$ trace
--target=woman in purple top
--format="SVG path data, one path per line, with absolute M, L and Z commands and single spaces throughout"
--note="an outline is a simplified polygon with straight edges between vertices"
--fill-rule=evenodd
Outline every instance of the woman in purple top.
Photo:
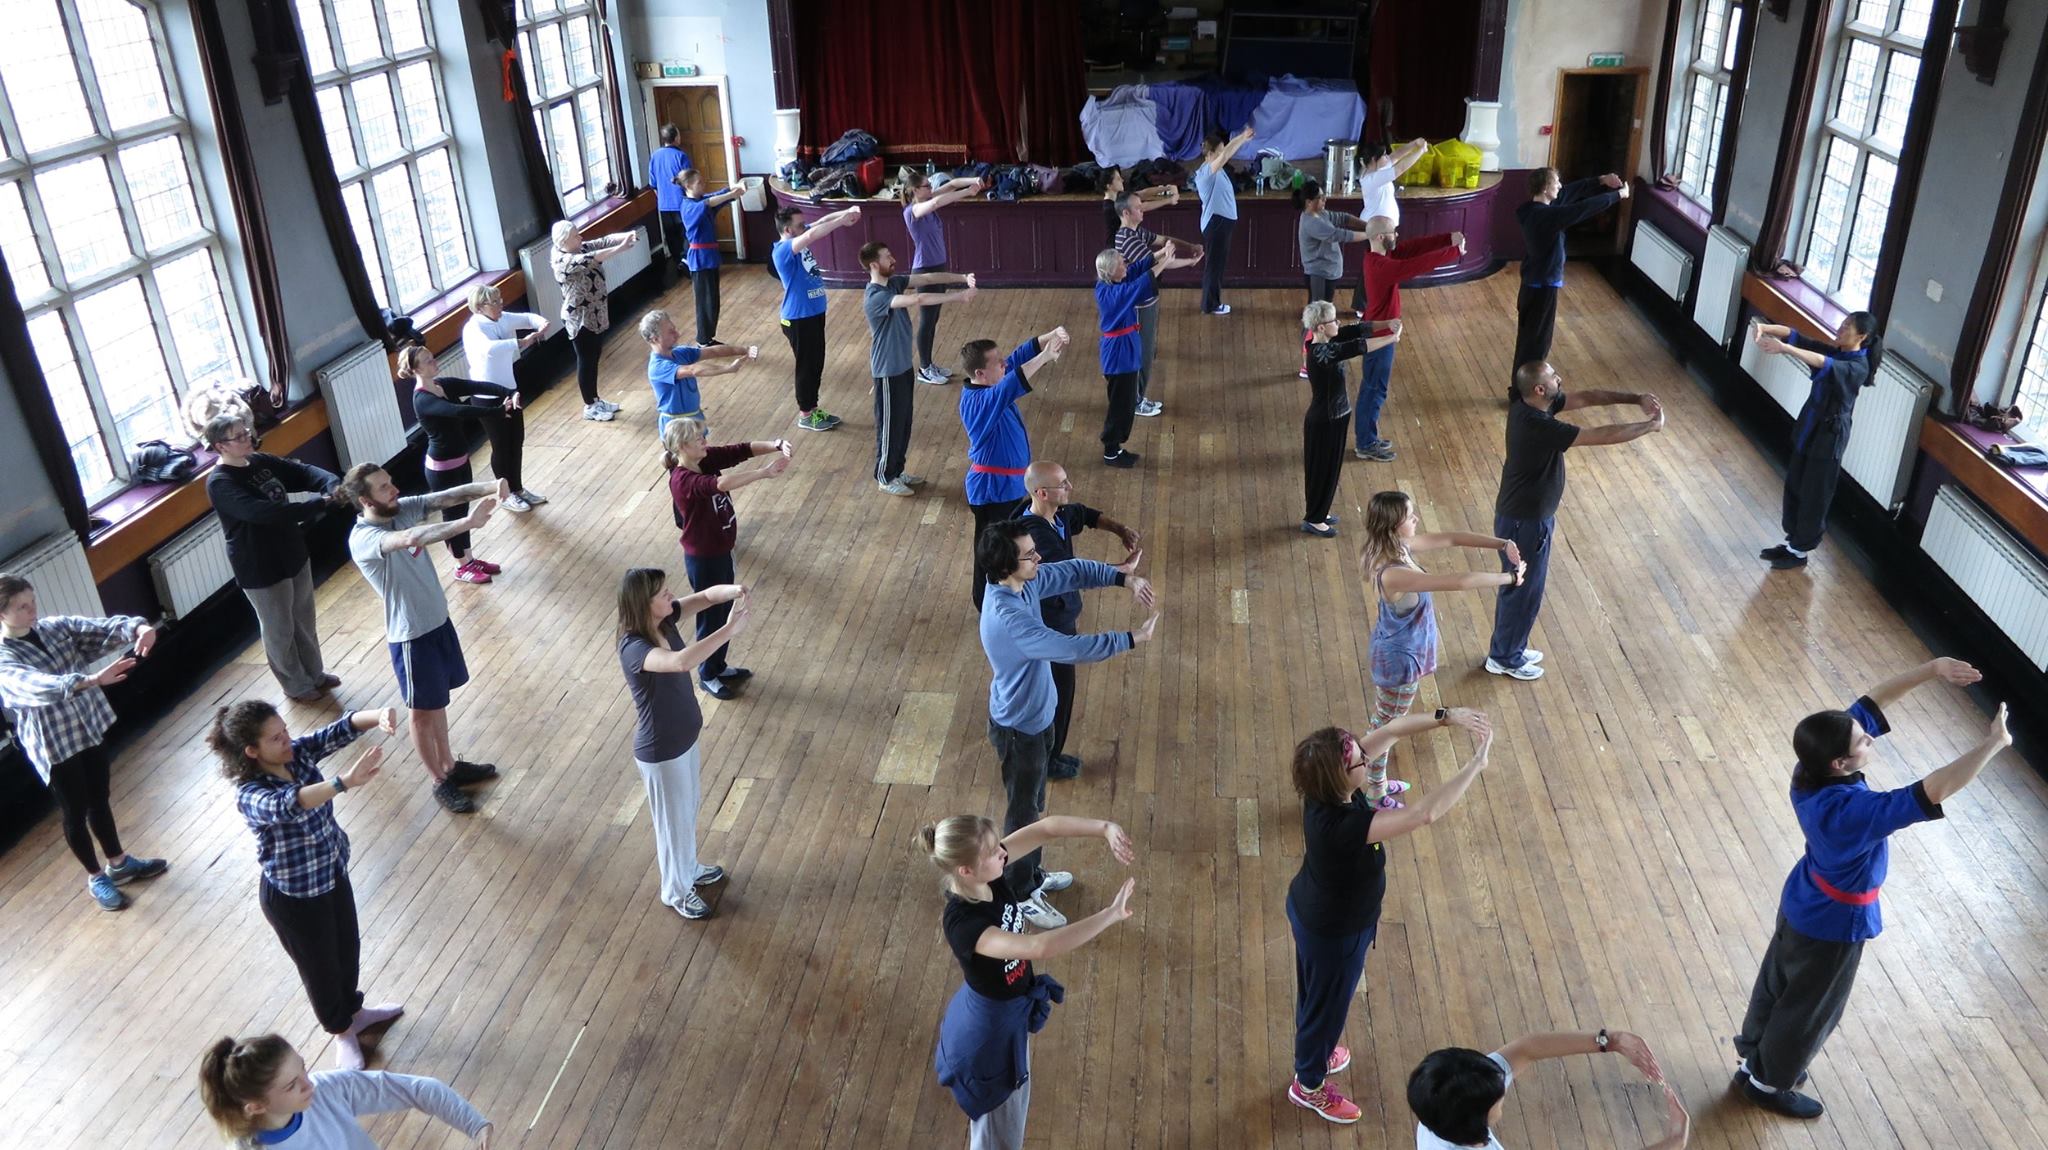
M 951 180 L 942 192 L 935 189 L 925 174 L 907 166 L 899 173 L 906 200 L 903 212 L 904 222 L 913 243 L 912 275 L 918 275 L 947 270 L 947 255 L 943 225 L 937 216 L 938 210 L 951 203 L 977 195 L 983 189 L 979 179 Z M 920 306 L 916 335 L 917 379 L 926 384 L 943 385 L 950 381 L 949 373 L 935 364 L 933 354 L 941 305 Z
M 1461 532 L 1419 533 L 1419 519 L 1412 497 L 1401 491 L 1382 491 L 1372 497 L 1366 515 L 1366 538 L 1360 550 L 1360 567 L 1371 578 L 1378 602 L 1377 618 L 1370 642 L 1370 671 L 1374 688 L 1374 706 L 1369 731 L 1376 731 L 1409 712 L 1422 681 L 1437 669 L 1439 635 L 1432 593 L 1519 584 L 1526 566 L 1512 540 Z M 1414 561 L 1413 552 L 1449 547 L 1464 547 L 1502 551 L 1513 571 L 1428 574 Z M 1378 809 L 1391 810 L 1404 806 L 1395 796 L 1409 789 L 1407 782 L 1386 779 L 1389 745 L 1370 759 L 1363 788 L 1366 800 Z M 1529 657 L 1540 660 L 1540 653 L 1531 651 Z

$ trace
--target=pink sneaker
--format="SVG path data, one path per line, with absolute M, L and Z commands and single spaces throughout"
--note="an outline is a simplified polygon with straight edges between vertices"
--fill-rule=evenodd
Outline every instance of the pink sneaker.
M 1335 1074 L 1347 1069 L 1351 1062 L 1351 1053 L 1348 1048 L 1340 1044 L 1334 1048 L 1328 1060 L 1326 1073 Z
M 1307 1091 L 1296 1081 L 1292 1081 L 1288 1089 L 1287 1098 L 1296 1105 L 1311 1110 L 1327 1121 L 1338 1124 L 1354 1124 L 1362 1115 L 1362 1110 L 1327 1081 L 1315 1091 Z
M 473 561 L 459 565 L 455 572 L 455 578 L 460 581 L 476 584 L 487 584 L 493 581 L 491 574 L 479 567 Z
M 497 564 L 472 556 L 468 563 L 487 574 L 494 576 L 503 572 L 502 568 Z

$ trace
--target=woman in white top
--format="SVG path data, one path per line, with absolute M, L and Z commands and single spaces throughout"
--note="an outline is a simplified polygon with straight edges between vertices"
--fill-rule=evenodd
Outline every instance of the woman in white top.
M 564 220 L 553 225 L 551 267 L 562 292 L 561 317 L 575 352 L 579 390 L 585 406 L 584 419 L 609 422 L 620 408 L 599 398 L 597 379 L 604 332 L 609 329 L 608 286 L 601 263 L 632 247 L 639 237 L 637 229 L 586 241 L 574 223 Z
M 247 1039 L 221 1038 L 202 1057 L 199 1079 L 199 1099 L 220 1130 L 238 1150 L 280 1145 L 287 1150 L 379 1150 L 357 1119 L 361 1115 L 415 1109 L 466 1133 L 480 1150 L 490 1147 L 492 1123 L 457 1092 L 437 1079 L 373 1071 L 347 1070 L 308 1073 L 303 1058 L 283 1037 L 273 1034 Z
M 462 329 L 462 344 L 471 378 L 516 390 L 515 365 L 520 354 L 543 339 L 549 321 L 536 313 L 512 312 L 505 309 L 500 290 L 485 283 L 471 291 L 469 302 L 472 315 Z

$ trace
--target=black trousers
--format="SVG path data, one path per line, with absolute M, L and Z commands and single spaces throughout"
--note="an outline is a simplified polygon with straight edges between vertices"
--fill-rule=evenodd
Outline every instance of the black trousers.
M 51 771 L 49 785 L 58 808 L 64 837 L 69 848 L 89 874 L 99 874 L 102 869 L 93 845 L 95 837 L 108 859 L 124 854 L 110 804 L 110 762 L 103 747 L 94 745 L 54 765 Z
M 710 587 L 737 582 L 733 555 L 729 552 L 721 555 L 698 556 L 685 553 L 684 560 L 687 578 L 693 591 L 702 591 Z M 700 642 L 726 625 L 731 611 L 731 603 L 719 603 L 699 611 L 696 616 L 695 635 Z M 722 645 L 697 668 L 700 679 L 707 683 L 722 676 L 727 667 L 726 656 L 729 645 Z
M 1821 543 L 1827 513 L 1835 493 L 1842 467 L 1841 459 L 1833 456 L 1816 456 L 1794 452 L 1786 472 L 1783 500 L 1782 523 L 1788 545 L 1801 552 L 1811 551 Z
M 695 311 L 696 343 L 707 346 L 716 342 L 716 332 L 720 311 L 720 267 L 707 267 L 691 273 Z
M 1524 285 L 1519 290 L 1517 300 L 1517 338 L 1511 371 L 1526 363 L 1547 360 L 1552 346 L 1559 289 L 1551 287 L 1531 287 Z
M 329 892 L 310 898 L 297 898 L 280 892 L 266 879 L 260 880 L 259 899 L 262 912 L 297 969 L 310 1002 L 324 1031 L 337 1035 L 349 1029 L 365 998 L 358 988 L 360 973 L 360 934 L 352 886 L 344 873 Z
M 663 283 L 672 285 L 679 276 L 687 274 L 686 263 L 687 243 L 685 229 L 679 212 L 664 211 L 658 211 L 660 231 L 664 247 L 668 254 L 668 265 L 663 276 Z
M 1052 728 L 1033 733 L 1020 732 L 990 720 L 989 737 L 999 756 L 1006 799 L 1003 829 L 1005 835 L 1044 817 L 1047 776 L 1053 738 Z M 1035 849 L 1024 855 L 1012 858 L 1004 873 L 1013 893 L 1026 898 L 1036 891 L 1042 880 L 1040 868 L 1041 850 Z
M 1056 690 L 1057 699 L 1051 750 L 1051 756 L 1056 758 L 1065 753 L 1066 744 L 1075 701 L 1077 667 L 1072 664 L 1053 662 L 1050 666 Z
M 1348 413 L 1334 420 L 1311 415 L 1305 418 L 1303 428 L 1304 454 L 1305 504 L 1304 523 L 1320 524 L 1328 517 L 1339 486 L 1343 464 L 1343 454 L 1351 417 Z
M 794 379 L 794 395 L 800 412 L 810 412 L 818 405 L 825 354 L 825 314 L 782 321 L 782 330 L 795 358 Z
M 970 560 L 973 571 L 971 597 L 976 610 L 980 610 L 988 583 L 986 571 L 981 567 L 975 545 L 986 526 L 1015 517 L 1019 507 L 1019 502 L 998 501 L 996 502 L 970 505 L 975 521 L 973 533 L 970 540 Z
M 579 392 L 586 407 L 598 399 L 598 373 L 605 333 L 585 327 L 572 337 L 571 344 L 575 354 Z
M 423 468 L 426 487 L 430 493 L 474 483 L 472 464 L 466 461 L 457 467 L 447 470 L 436 470 L 430 467 Z M 452 555 L 459 559 L 467 558 L 470 550 L 470 534 L 465 531 L 449 538 L 446 543 Z M 469 506 L 466 502 L 442 508 L 443 522 L 456 522 L 468 516 Z
M 930 367 L 934 361 L 934 346 L 942 305 L 921 305 L 918 310 L 915 340 L 917 367 L 921 369 Z M 946 271 L 946 264 L 942 262 L 928 267 L 914 268 L 912 275 Z M 947 291 L 942 287 L 929 287 L 918 290 L 925 294 Z
M 1138 384 L 1139 372 L 1132 371 L 1106 375 L 1107 405 L 1100 438 L 1105 458 L 1115 456 L 1131 434 L 1139 392 Z
M 523 490 L 523 451 L 524 427 L 523 409 L 500 415 L 486 417 L 483 421 L 487 437 L 492 447 L 492 467 L 496 476 L 506 481 L 514 493 Z
M 1204 256 L 1202 282 L 1201 310 L 1205 313 L 1213 312 L 1222 304 L 1221 293 L 1226 266 L 1229 259 L 1232 235 L 1236 220 L 1216 215 L 1202 230 Z
M 888 483 L 903 473 L 912 424 L 915 381 L 913 372 L 905 371 L 894 376 L 874 379 L 873 396 L 873 412 L 875 428 L 875 477 L 878 483 Z
M 1781 912 L 1755 982 L 1740 1033 L 1734 1039 L 1735 1048 L 1756 1081 L 1776 1089 L 1791 1089 L 1800 1074 L 1805 1072 L 1839 1022 L 1853 987 L 1864 944 L 1816 940 L 1790 927 Z

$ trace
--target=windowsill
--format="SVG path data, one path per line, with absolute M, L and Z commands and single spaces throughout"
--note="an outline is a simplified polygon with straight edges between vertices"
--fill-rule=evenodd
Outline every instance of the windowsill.
M 1848 312 L 1835 304 L 1817 289 L 1794 277 L 1777 277 L 1750 272 L 1745 274 L 1742 293 L 1743 299 L 1772 321 L 1792 328 L 1805 338 L 1831 342 Z
M 1646 181 L 1636 180 L 1637 193 L 1660 204 L 1695 228 L 1699 239 L 1703 242 L 1712 224 L 1712 214 L 1710 208 L 1697 202 L 1681 190 L 1660 188 Z
M 137 482 L 88 508 L 92 517 L 104 521 L 107 526 L 94 531 L 94 538 L 143 510 L 164 496 L 175 491 L 185 484 L 170 482 L 146 483 Z M 217 461 L 218 456 L 196 445 L 193 449 L 199 464 L 193 479 L 184 482 L 199 482 Z
M 1929 418 L 1923 425 L 1918 447 L 1950 472 L 1955 481 L 1986 504 L 1993 513 L 2036 550 L 2048 554 L 2048 469 L 2012 470 L 1991 462 L 1985 451 L 1991 444 L 2015 442 L 2014 437 L 1939 418 Z
M 416 330 L 423 332 L 429 327 L 450 315 L 467 308 L 469 296 L 475 287 L 487 283 L 496 284 L 508 273 L 501 271 L 481 271 L 458 283 L 448 291 L 418 308 L 410 316 Z

